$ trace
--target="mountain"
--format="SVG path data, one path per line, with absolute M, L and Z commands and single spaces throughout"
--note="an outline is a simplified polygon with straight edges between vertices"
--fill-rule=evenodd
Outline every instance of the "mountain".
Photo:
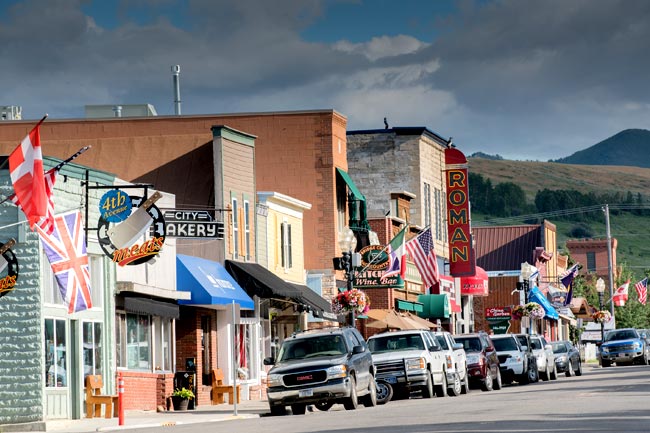
M 627 129 L 588 148 L 577 152 L 567 157 L 555 160 L 554 162 L 566 164 L 597 165 L 601 166 L 606 165 L 629 166 L 650 168 L 650 131 L 643 129 Z

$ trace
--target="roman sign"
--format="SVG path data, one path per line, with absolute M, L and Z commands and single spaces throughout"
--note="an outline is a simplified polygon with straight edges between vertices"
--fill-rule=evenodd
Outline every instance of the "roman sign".
M 456 277 L 475 275 L 475 259 L 472 244 L 470 220 L 469 193 L 467 177 L 467 161 L 463 153 L 454 148 L 449 148 L 445 150 L 447 204 L 447 222 L 449 246 L 450 275 Z

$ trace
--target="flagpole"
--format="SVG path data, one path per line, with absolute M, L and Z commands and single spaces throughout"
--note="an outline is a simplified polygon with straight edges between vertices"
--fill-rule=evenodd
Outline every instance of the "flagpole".
M 379 254 L 378 254 L 374 256 L 374 257 L 364 268 L 359 271 L 358 272 L 358 273 L 362 273 L 379 258 Z M 409 242 L 418 238 L 427 229 L 431 227 L 431 225 L 429 225 L 420 230 L 420 231 L 416 236 L 409 240 L 404 243 Z M 390 240 L 384 247 L 381 251 L 384 252 L 386 251 L 390 243 Z M 409 227 L 409 224 L 405 224 L 407 225 L 401 230 L 404 230 Z
M 47 171 L 45 174 L 49 174 L 55 171 L 59 171 L 61 168 L 69 163 L 86 151 L 92 147 L 89 145 L 80 149 L 74 154 L 66 159 L 62 161 L 53 168 Z M 0 204 L 2 204 L 11 198 L 14 194 L 6 197 L 0 201 Z M 0 165 L 0 169 L 2 168 Z M 7 159 L 5 162 L 6 163 Z

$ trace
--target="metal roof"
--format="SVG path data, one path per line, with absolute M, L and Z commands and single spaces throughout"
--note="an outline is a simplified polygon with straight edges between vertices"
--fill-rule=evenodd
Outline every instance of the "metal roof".
M 520 270 L 522 262 L 532 262 L 535 248 L 541 246 L 542 238 L 542 225 L 520 225 L 518 226 L 480 227 L 474 227 L 472 230 L 475 242 L 477 265 L 481 267 L 488 272 Z

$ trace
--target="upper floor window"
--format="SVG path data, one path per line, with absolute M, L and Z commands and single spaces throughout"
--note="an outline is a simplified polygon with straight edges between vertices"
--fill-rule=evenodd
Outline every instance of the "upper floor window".
M 587 265 L 587 270 L 590 272 L 594 272 L 597 270 L 596 267 L 596 261 L 595 252 L 591 251 L 586 253 Z
M 239 207 L 237 198 L 232 198 L 232 210 L 231 214 L 233 231 L 232 232 L 233 257 L 234 258 L 238 257 L 239 248 Z
M 424 183 L 424 204 L 423 202 L 424 210 L 424 226 L 427 227 L 431 225 L 431 187 L 428 183 Z
M 244 221 L 244 230 L 245 234 L 244 238 L 243 253 L 247 260 L 251 260 L 251 253 L 250 249 L 251 239 L 251 232 L 250 209 L 250 202 L 246 200 L 244 202 L 244 213 L 243 217 Z
M 284 269 L 288 269 L 292 267 L 292 258 L 291 235 L 291 226 L 287 221 L 281 223 L 281 256 L 282 266 Z

